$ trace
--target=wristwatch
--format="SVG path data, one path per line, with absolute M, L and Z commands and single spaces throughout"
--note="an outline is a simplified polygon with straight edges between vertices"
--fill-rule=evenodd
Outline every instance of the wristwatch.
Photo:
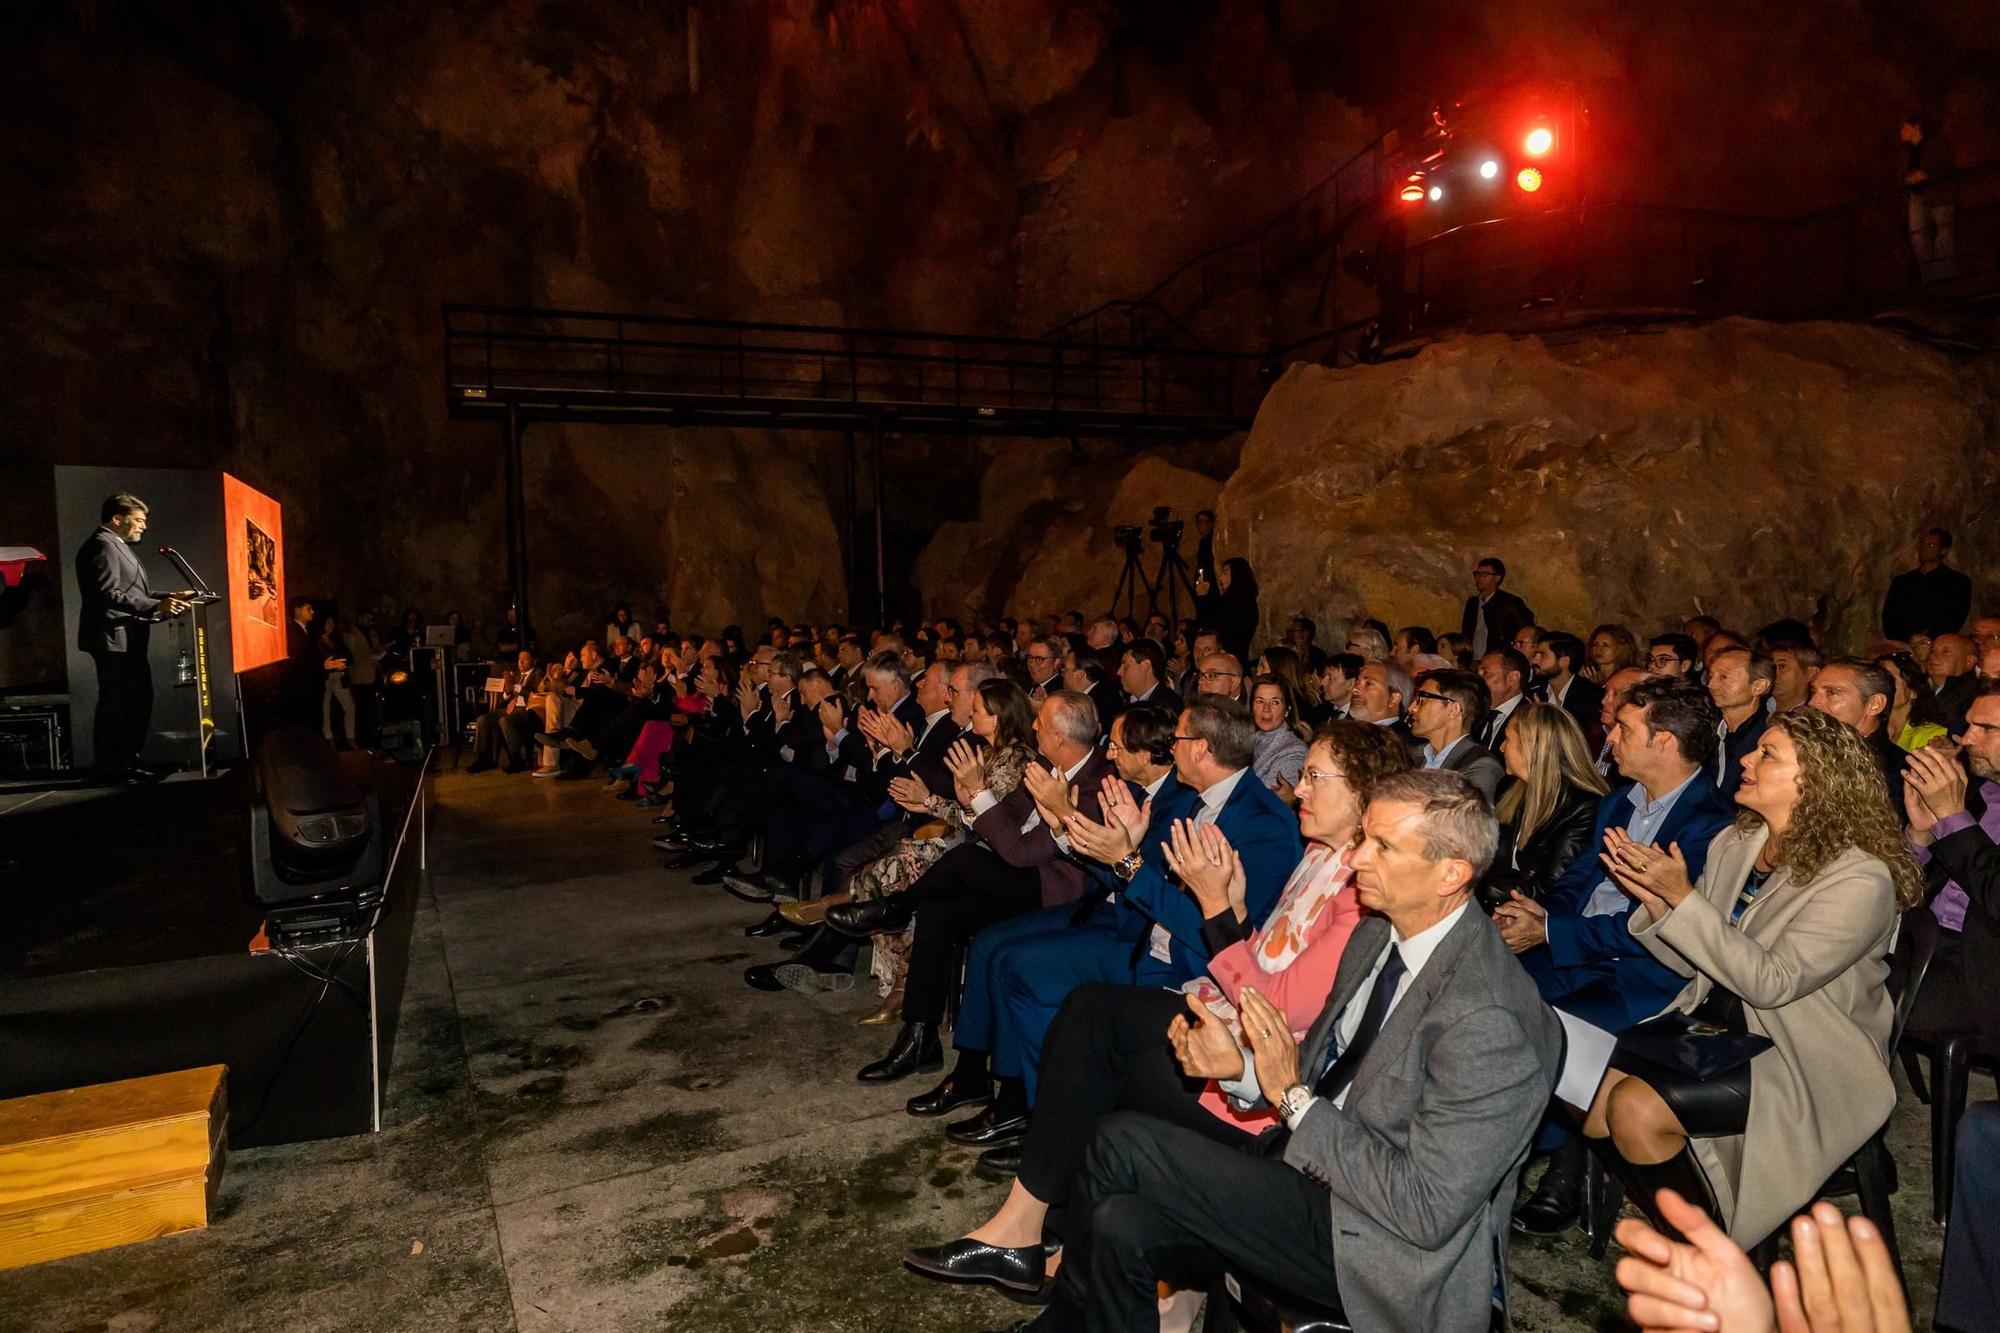
M 1279 1114 L 1288 1129 L 1296 1130 L 1298 1119 L 1315 1099 L 1312 1089 L 1303 1083 L 1295 1083 L 1286 1088 L 1278 1103 Z
M 1135 850 L 1114 864 L 1114 873 L 1123 881 L 1128 882 L 1134 878 L 1143 860 L 1143 854 L 1139 851 Z

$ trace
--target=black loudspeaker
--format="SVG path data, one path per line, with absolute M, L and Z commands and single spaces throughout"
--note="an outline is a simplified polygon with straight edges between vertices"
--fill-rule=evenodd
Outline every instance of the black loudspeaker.
M 252 900 L 268 910 L 272 931 L 291 936 L 330 934 L 358 926 L 380 901 L 384 873 L 385 839 L 377 793 L 361 791 L 328 741 L 306 727 L 290 726 L 271 731 L 258 744 L 254 766 L 255 781 L 249 821 L 248 886 Z

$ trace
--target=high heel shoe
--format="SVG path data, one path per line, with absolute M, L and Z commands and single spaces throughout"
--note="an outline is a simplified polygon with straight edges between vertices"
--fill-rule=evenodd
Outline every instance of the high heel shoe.
M 781 903 L 778 908 L 779 914 L 792 924 L 804 927 L 817 926 L 823 921 L 829 908 L 850 901 L 847 894 L 836 894 L 810 902 L 791 902 Z
M 899 985 L 885 997 L 878 1009 L 856 1020 L 858 1025 L 881 1025 L 897 1021 L 899 1019 L 904 999 L 904 989 Z

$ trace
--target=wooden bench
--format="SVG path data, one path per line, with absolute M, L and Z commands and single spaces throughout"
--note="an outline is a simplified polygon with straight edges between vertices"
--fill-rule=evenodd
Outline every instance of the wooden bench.
M 227 1154 L 225 1067 L 216 1065 L 0 1102 L 0 1270 L 207 1226 Z

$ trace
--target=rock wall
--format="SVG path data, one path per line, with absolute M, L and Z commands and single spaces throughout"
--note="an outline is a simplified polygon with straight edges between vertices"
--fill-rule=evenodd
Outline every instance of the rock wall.
M 1954 561 L 1975 576 L 1976 606 L 2000 605 L 2000 519 L 1990 502 L 1990 480 L 2000 459 L 2000 368 L 1992 357 L 1956 356 L 1880 328 L 1837 324 L 1773 325 L 1733 318 L 1710 325 L 1552 342 L 1481 335 L 1440 342 L 1409 360 L 1338 371 L 1295 365 L 1268 395 L 1218 504 L 1219 554 L 1243 553 L 1258 573 L 1267 632 L 1302 607 L 1322 623 L 1324 640 L 1361 615 L 1455 629 L 1476 559 L 1496 553 L 1543 623 L 1587 632 L 1599 620 L 1622 620 L 1643 635 L 1702 611 L 1746 630 L 1779 616 L 1824 617 L 1833 642 L 1857 649 L 1879 634 L 1878 610 L 1890 576 L 1913 563 L 1914 531 L 1935 522 L 1957 532 Z

